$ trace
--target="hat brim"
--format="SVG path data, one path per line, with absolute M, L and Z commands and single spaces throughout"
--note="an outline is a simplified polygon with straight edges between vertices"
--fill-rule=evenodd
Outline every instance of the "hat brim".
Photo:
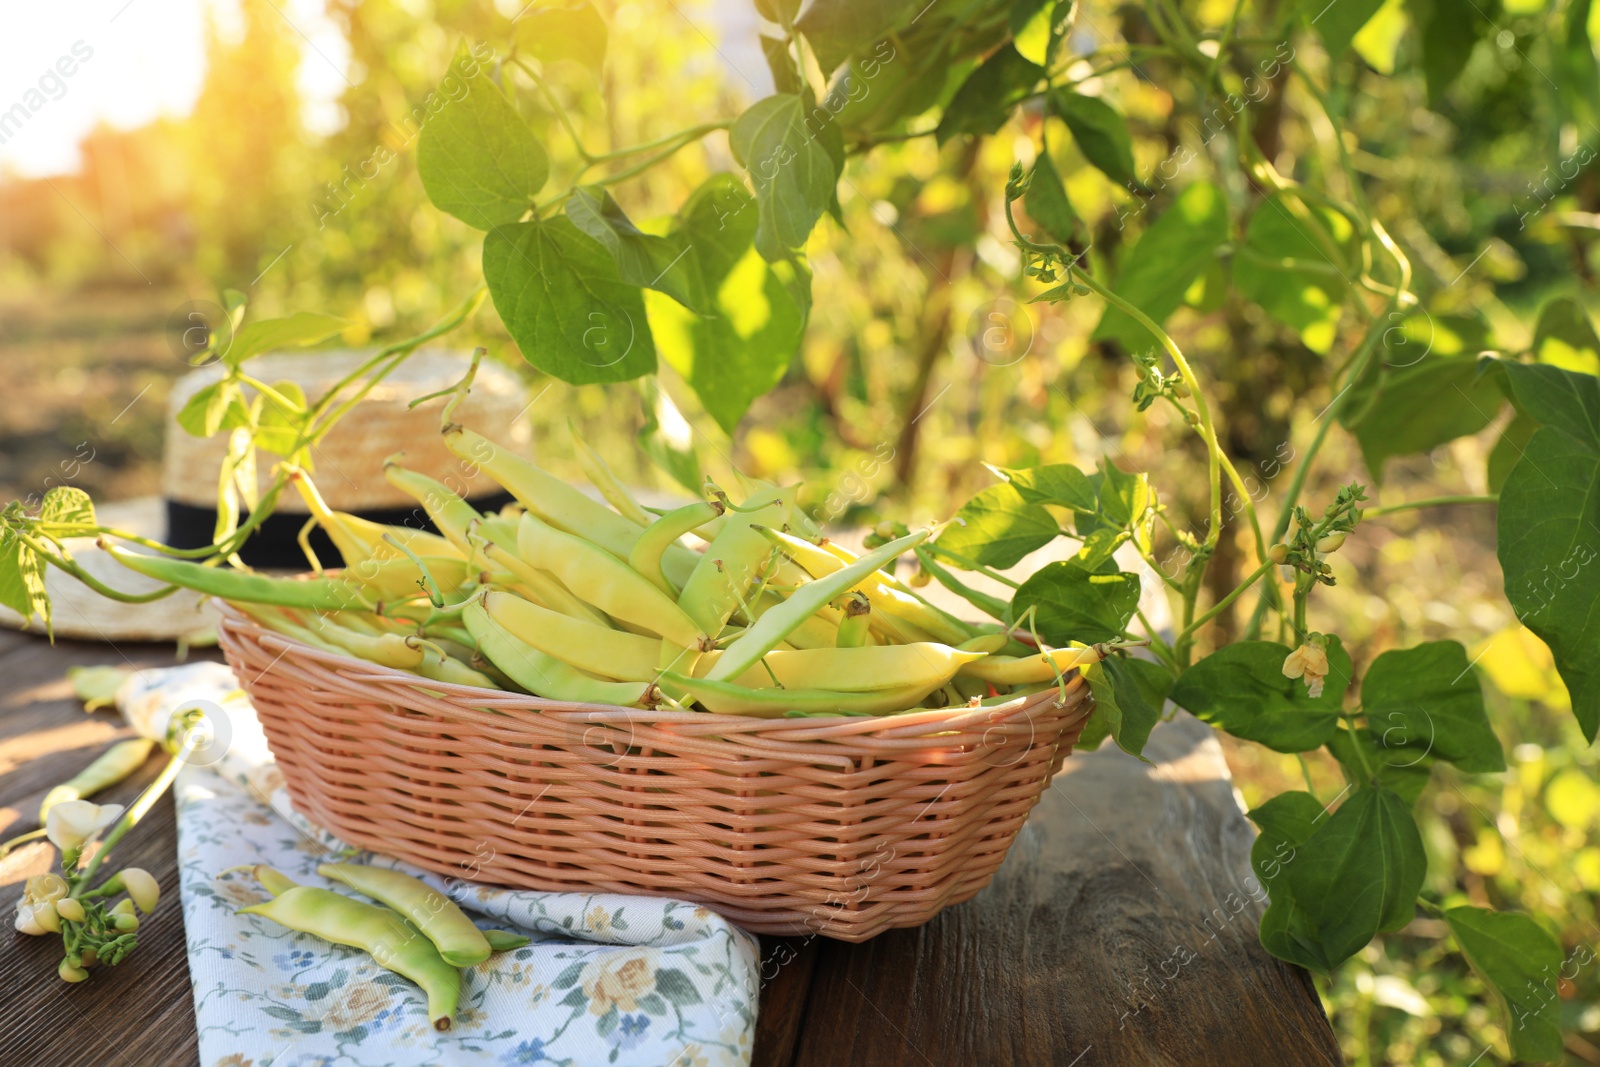
M 52 603 L 52 630 L 57 636 L 94 641 L 181 641 L 192 646 L 215 644 L 219 610 L 208 596 L 181 589 L 164 598 L 144 603 L 128 603 L 105 597 L 58 568 L 45 567 L 45 586 Z M 94 539 L 82 538 L 65 541 L 74 561 L 106 586 L 135 595 L 161 588 L 161 583 L 128 570 L 96 546 Z M 159 497 L 148 497 L 96 507 L 101 523 L 154 539 L 165 537 L 165 504 Z M 43 621 L 36 615 L 31 621 L 0 605 L 0 625 L 43 634 Z

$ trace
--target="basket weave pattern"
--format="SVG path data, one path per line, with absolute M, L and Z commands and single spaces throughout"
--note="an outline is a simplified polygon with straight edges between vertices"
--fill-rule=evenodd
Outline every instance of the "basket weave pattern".
M 522 888 L 667 896 L 703 903 L 751 932 L 775 934 L 813 933 L 848 941 L 862 941 L 890 928 L 922 925 L 944 907 L 970 898 L 989 882 L 1023 822 L 1076 740 L 1092 706 L 1082 679 L 1073 675 L 1064 704 L 1049 690 L 1015 709 L 933 710 L 884 718 L 768 719 L 573 704 L 438 683 L 308 646 L 263 629 L 232 609 L 224 609 L 219 642 L 254 704 L 297 810 L 345 840 L 445 875 Z

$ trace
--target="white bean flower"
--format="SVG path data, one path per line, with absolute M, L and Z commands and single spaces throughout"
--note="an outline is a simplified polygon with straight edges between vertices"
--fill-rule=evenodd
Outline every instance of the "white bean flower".
M 61 802 L 50 808 L 46 821 L 47 836 L 63 853 L 81 848 L 84 843 L 120 817 L 124 807 L 115 804 L 99 805 L 83 800 Z
M 1329 666 L 1325 649 L 1317 644 L 1308 643 L 1302 645 L 1291 652 L 1284 662 L 1282 672 L 1285 677 L 1294 679 L 1303 677 L 1309 694 L 1313 699 L 1321 696 Z

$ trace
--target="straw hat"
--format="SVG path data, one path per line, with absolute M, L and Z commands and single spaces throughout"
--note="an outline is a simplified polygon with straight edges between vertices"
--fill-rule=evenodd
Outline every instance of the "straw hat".
M 449 387 L 464 375 L 470 361 L 463 355 L 423 349 L 412 355 L 335 425 L 311 456 L 317 489 L 333 508 L 387 523 L 425 524 L 426 518 L 414 500 L 390 486 L 382 471 L 383 458 L 404 450 L 406 465 L 448 484 L 481 509 L 490 511 L 509 500 L 492 480 L 465 465 L 444 447 L 439 430 L 441 397 L 408 411 L 412 399 Z M 226 434 L 198 439 L 175 427 L 175 416 L 197 391 L 221 379 L 224 368 L 213 364 L 190 372 L 175 384 L 169 397 L 163 460 L 162 496 L 96 506 L 102 523 L 186 549 L 211 544 L 216 517 L 216 488 L 226 449 Z M 54 567 L 46 567 L 46 590 L 53 604 L 53 629 L 57 635 L 88 640 L 181 640 L 191 644 L 212 643 L 219 613 L 207 599 L 185 590 L 146 604 L 129 604 L 105 598 Z M 525 389 L 518 377 L 498 365 L 484 364 L 456 417 L 495 439 L 523 446 L 529 441 Z M 251 376 L 266 382 L 295 381 L 314 403 L 371 353 L 331 351 L 306 354 L 269 354 L 251 362 Z M 309 516 L 299 495 L 289 491 L 240 553 L 246 563 L 263 569 L 306 570 L 308 565 L 296 538 Z M 97 548 L 92 538 L 65 542 L 75 561 L 106 585 L 131 593 L 149 592 L 161 584 L 128 570 Z M 324 566 L 340 564 L 338 553 L 319 531 L 310 540 Z M 21 616 L 0 605 L 0 625 L 27 629 Z M 269 485 L 274 456 L 258 457 L 258 483 Z

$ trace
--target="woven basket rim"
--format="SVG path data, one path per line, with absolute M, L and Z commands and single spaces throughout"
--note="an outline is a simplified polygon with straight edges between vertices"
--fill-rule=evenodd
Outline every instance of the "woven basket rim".
M 602 724 L 661 724 L 713 734 L 781 734 L 784 741 L 828 740 L 851 741 L 871 734 L 873 740 L 929 740 L 943 733 L 967 730 L 981 723 L 993 727 L 1031 717 L 1037 708 L 1059 699 L 1059 690 L 1020 695 L 1009 704 L 976 707 L 954 707 L 872 716 L 842 716 L 838 722 L 811 717 L 775 718 L 736 714 L 632 708 L 605 704 L 559 701 L 530 695 L 437 681 L 345 654 L 331 652 L 264 627 L 231 605 L 219 600 L 222 628 L 252 632 L 258 641 L 271 641 L 354 679 L 353 665 L 375 681 L 395 681 L 497 711 L 517 710 L 556 716 L 566 720 Z M 1085 684 L 1075 668 L 1065 676 L 1069 694 Z

